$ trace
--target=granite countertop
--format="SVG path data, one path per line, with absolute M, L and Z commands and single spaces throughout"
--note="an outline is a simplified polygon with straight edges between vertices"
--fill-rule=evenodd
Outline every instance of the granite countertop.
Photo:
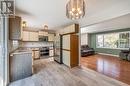
M 32 53 L 32 51 L 38 51 L 41 50 L 39 49 L 43 47 L 20 47 L 22 48 L 19 48 L 14 51 L 9 55 L 12 56 L 15 54 L 19 54 Z M 43 46 L 45 47 L 49 47 L 50 51 L 51 50 L 55 48 L 52 46 Z
M 20 49 L 32 51 L 39 51 L 39 48 L 34 48 L 36 47 L 31 48 L 33 47 L 29 48 L 30 47 L 26 48 L 20 48 Z
M 29 50 L 25 50 L 17 49 L 17 50 L 11 53 L 10 56 L 12 56 L 18 54 L 22 54 L 31 53 L 29 54 L 33 53 Z
M 37 51 L 41 49 L 39 48 L 45 47 L 49 47 L 49 49 L 54 49 L 54 46 L 42 46 L 40 47 L 23 47 L 20 49 L 32 50 L 33 51 Z

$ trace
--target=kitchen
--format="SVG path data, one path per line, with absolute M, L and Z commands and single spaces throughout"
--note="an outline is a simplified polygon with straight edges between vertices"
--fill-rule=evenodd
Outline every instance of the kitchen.
M 11 82 L 14 81 L 30 76 L 33 74 L 33 64 L 34 60 L 42 59 L 52 57 L 54 56 L 54 44 L 55 32 L 53 31 L 46 30 L 47 27 L 48 29 L 48 26 L 45 26 L 45 29 L 41 30 L 36 31 L 34 30 L 28 30 L 28 29 L 25 24 L 25 23 L 26 22 L 22 23 L 22 18 L 18 16 L 15 16 L 15 18 L 10 18 L 9 21 L 9 44 L 10 50 L 9 48 L 10 54 L 10 61 L 9 65 L 10 71 L 9 69 L 10 80 Z M 24 63 L 25 65 L 22 64 Z
M 26 78 L 35 74 L 34 71 L 33 67 L 34 65 L 34 61 L 40 60 L 43 59 L 50 58 L 54 59 L 57 63 L 66 65 L 68 67 L 74 67 L 79 65 L 79 39 L 78 35 L 79 31 L 79 25 L 77 24 L 68 25 L 62 29 L 53 31 L 54 30 L 49 30 L 47 25 L 43 25 L 45 26 L 41 29 L 36 29 L 36 30 L 32 28 L 31 29 L 26 25 L 25 21 L 23 21 L 21 17 L 17 16 L 14 17 L 16 18 L 9 18 L 9 50 L 10 54 L 9 59 L 9 72 L 10 82 Z

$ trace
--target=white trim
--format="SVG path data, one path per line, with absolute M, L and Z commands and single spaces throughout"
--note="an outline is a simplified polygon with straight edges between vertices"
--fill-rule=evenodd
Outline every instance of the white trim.
M 81 30 L 79 30 L 78 36 L 79 36 L 79 64 L 78 65 L 80 66 L 81 65 L 81 60 L 80 59 L 81 58 Z M 80 28 L 79 28 L 80 29 Z
M 4 86 L 7 86 L 9 83 L 9 54 L 8 43 L 9 43 L 8 36 L 9 38 L 8 34 L 9 28 L 8 23 L 9 25 L 8 21 L 9 17 L 8 19 L 7 16 L 3 18 L 4 20 L 3 24 L 4 28 Z
M 100 54 L 112 56 L 119 57 L 119 55 L 110 54 L 104 53 L 97 53 Z
M 5 77 L 5 70 L 4 57 L 5 56 L 4 52 L 5 54 L 4 50 L 5 52 L 4 45 L 4 21 L 3 16 L 0 20 L 1 24 L 0 23 L 1 27 L 0 25 L 1 32 L 0 33 L 1 38 L 0 36 L 1 46 L 1 52 L 2 50 L 1 54 L 2 54 L 0 57 L 0 63 L 1 61 L 0 66 L 1 70 L 0 71 L 1 78 L 0 83 L 1 86 L 4 86 L 5 79 L 4 75 Z
M 129 50 L 129 48 L 114 48 L 102 47 L 95 47 L 98 49 L 111 49 L 122 50 Z

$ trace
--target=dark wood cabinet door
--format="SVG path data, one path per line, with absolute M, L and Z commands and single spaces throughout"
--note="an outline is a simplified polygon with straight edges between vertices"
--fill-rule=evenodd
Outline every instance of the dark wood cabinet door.
M 15 16 L 15 18 L 9 18 L 9 36 L 10 40 L 21 40 L 21 17 Z

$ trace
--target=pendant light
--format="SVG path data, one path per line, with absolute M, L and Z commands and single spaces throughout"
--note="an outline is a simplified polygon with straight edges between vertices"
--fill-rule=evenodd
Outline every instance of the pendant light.
M 83 0 L 69 0 L 66 6 L 66 14 L 67 18 L 74 20 L 77 19 L 83 18 L 85 14 L 85 1 Z

